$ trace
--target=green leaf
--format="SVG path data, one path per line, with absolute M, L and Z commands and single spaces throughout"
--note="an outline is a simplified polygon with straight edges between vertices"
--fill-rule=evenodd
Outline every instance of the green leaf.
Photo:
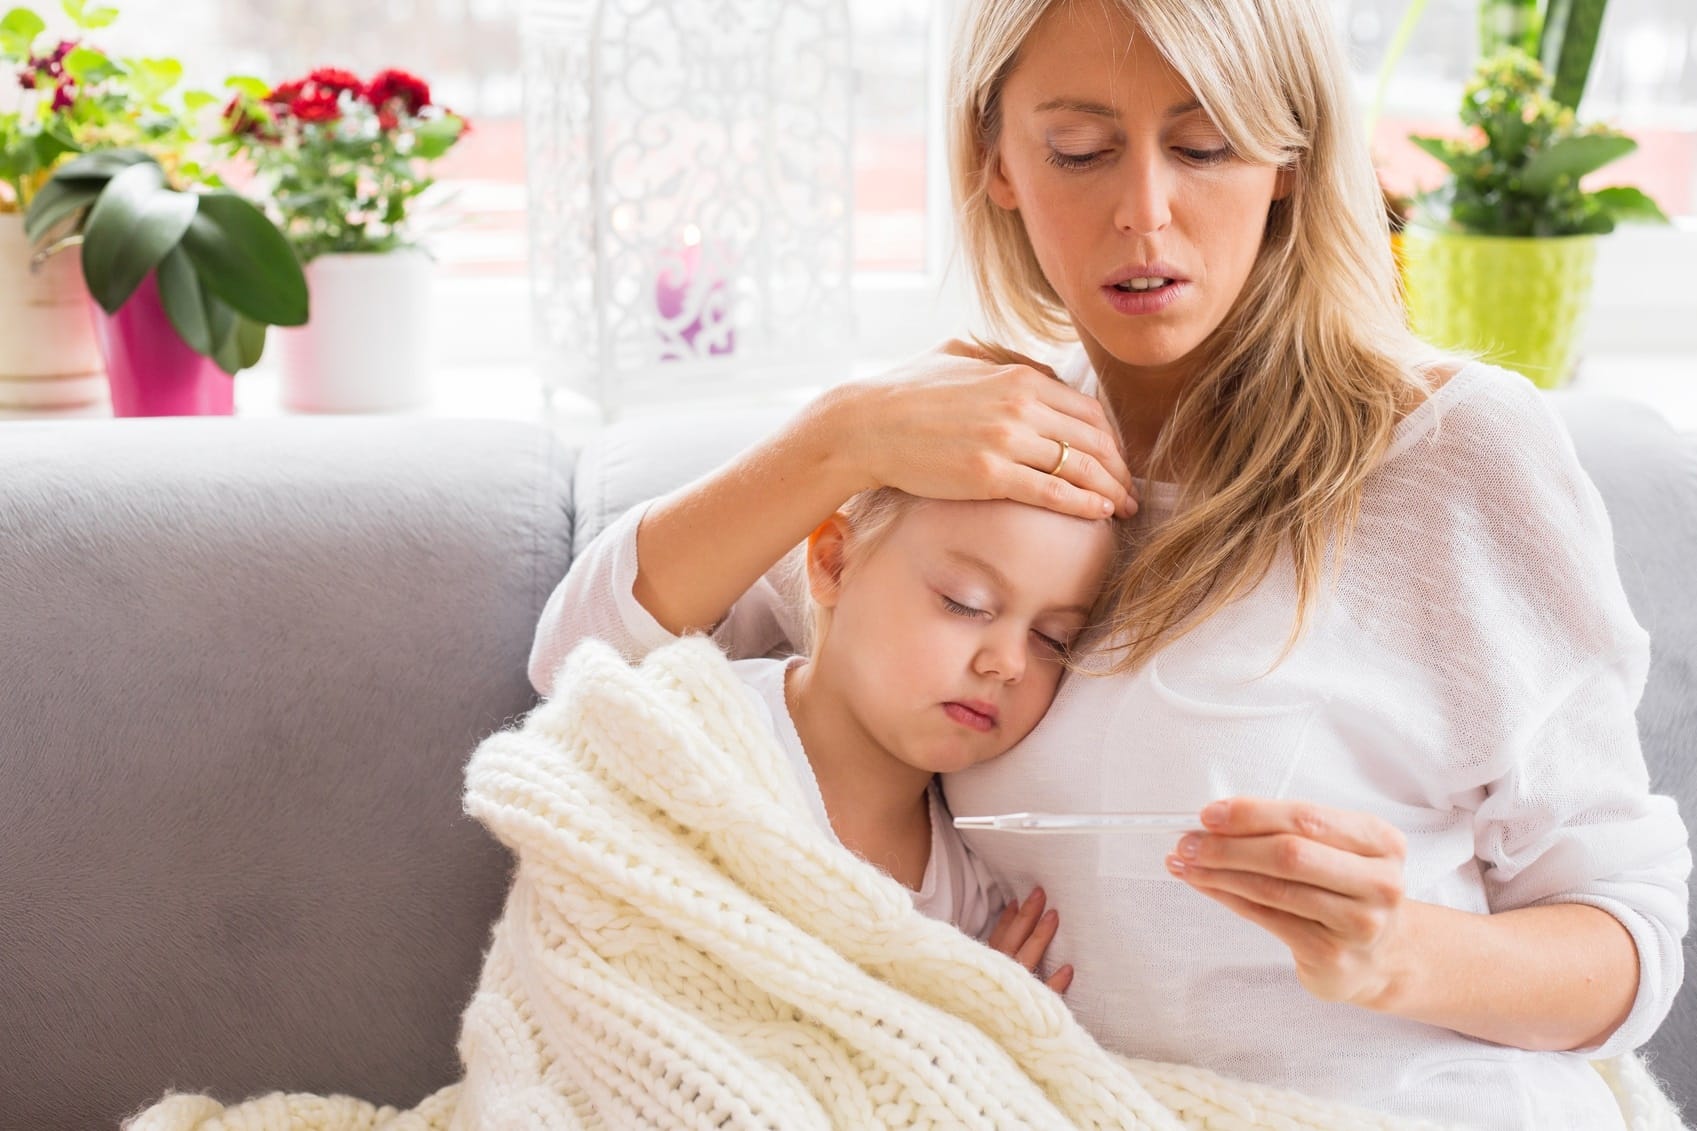
M 267 338 L 268 328 L 266 324 L 243 318 L 238 319 L 237 339 L 243 368 L 249 368 L 258 363 L 262 358 Z
M 192 263 L 180 246 L 172 249 L 161 261 L 157 269 L 157 282 L 162 305 L 173 326 L 184 343 L 200 355 L 211 357 L 214 345 L 206 305 L 207 296 L 200 285 Z
M 223 371 L 233 376 L 240 371 L 257 363 L 263 353 L 267 325 L 246 318 L 232 312 L 231 320 L 216 343 L 213 358 Z
M 1576 111 L 1583 96 L 1599 37 L 1608 0 L 1548 0 L 1543 31 L 1538 50 L 1539 58 L 1552 79 L 1551 96 L 1558 103 Z
M 55 171 L 54 180 L 73 181 L 107 182 L 132 166 L 144 163 L 157 164 L 151 156 L 138 149 L 117 149 L 93 152 L 73 160 Z
M 26 237 L 32 244 L 39 243 L 65 220 L 76 213 L 93 205 L 100 195 L 101 185 L 77 181 L 67 181 L 54 177 L 35 195 L 25 216 L 24 228 Z
M 1450 139 L 1410 135 L 1409 140 L 1418 148 L 1432 156 L 1441 162 L 1454 173 L 1461 174 L 1467 170 L 1471 155 L 1455 155 L 1451 149 L 1452 143 Z
M 183 93 L 182 100 L 185 107 L 190 113 L 197 113 L 212 106 L 219 104 L 220 100 L 217 96 L 209 92 L 201 90 L 190 90 Z
M 264 100 L 271 92 L 271 86 L 262 79 L 251 76 L 233 76 L 226 79 L 224 86 L 247 97 L 257 100 Z
M 179 61 L 169 58 L 143 58 L 126 60 L 130 70 L 130 85 L 136 98 L 145 102 L 155 102 L 182 80 L 184 69 Z
M 65 12 L 78 27 L 87 30 L 97 30 L 111 25 L 119 16 L 117 9 L 103 6 L 97 3 L 90 7 L 87 0 L 62 0 L 62 7 Z
M 8 11 L 0 21 L 0 54 L 19 61 L 26 60 L 32 54 L 34 41 L 46 30 L 46 23 L 30 9 L 20 7 Z
M 91 294 L 106 312 L 115 314 L 145 277 L 181 242 L 198 210 L 198 197 L 166 188 L 163 171 L 155 164 L 139 164 L 112 178 L 92 208 L 84 225 L 83 270 Z
M 65 155 L 79 152 L 80 148 L 74 140 L 54 129 L 45 129 L 35 137 L 33 148 L 38 169 L 49 169 Z
M 63 61 L 65 72 L 78 82 L 86 86 L 94 85 L 108 78 L 124 73 L 123 69 L 107 55 L 95 49 L 79 46 L 70 52 Z
M 464 121 L 452 114 L 422 122 L 414 132 L 414 146 L 412 156 L 425 161 L 434 160 L 444 155 L 458 140 L 464 128 Z
M 1670 220 L 1653 199 L 1637 188 L 1619 186 L 1601 189 L 1590 196 L 1617 222 L 1669 224 Z
M 304 325 L 310 312 L 307 285 L 299 263 L 284 236 L 253 204 L 233 193 L 220 191 L 199 196 L 199 209 L 184 237 L 185 247 L 196 266 L 203 283 L 241 315 L 268 324 L 290 326 Z
M 1591 134 L 1563 138 L 1530 158 L 1522 174 L 1521 184 L 1524 191 L 1534 194 L 1548 193 L 1560 178 L 1566 176 L 1577 179 L 1622 157 L 1637 148 L 1637 143 L 1629 137 L 1612 134 Z

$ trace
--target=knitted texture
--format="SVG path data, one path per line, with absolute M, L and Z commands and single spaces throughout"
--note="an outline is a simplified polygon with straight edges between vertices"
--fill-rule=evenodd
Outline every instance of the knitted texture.
M 227 1108 L 201 1096 L 171 1096 L 129 1122 L 129 1131 L 462 1131 L 475 1129 L 681 1128 L 892 1128 L 1387 1129 L 1429 1126 L 1227 1079 L 1200 1069 L 1114 1057 L 1092 1041 L 1058 998 L 1012 960 L 917 912 L 906 889 L 833 841 L 814 823 L 781 749 L 721 653 L 697 637 L 658 650 L 635 670 L 597 641 L 576 649 L 555 685 L 560 694 L 478 748 L 467 769 L 466 808 L 515 852 L 519 866 L 459 1040 L 466 1078 L 406 1113 L 345 1099 L 276 1094 Z

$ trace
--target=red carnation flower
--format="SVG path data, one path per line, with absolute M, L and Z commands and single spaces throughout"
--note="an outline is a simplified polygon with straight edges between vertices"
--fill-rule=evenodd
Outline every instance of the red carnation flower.
M 377 110 L 377 118 L 380 129 L 384 131 L 393 131 L 399 128 L 400 124 L 399 117 L 390 109 L 385 107 Z
M 295 98 L 290 108 L 295 117 L 304 122 L 317 123 L 326 123 L 338 120 L 342 115 L 336 91 L 325 89 L 315 89 Z
M 305 90 L 305 81 L 292 81 L 280 84 L 272 90 L 266 98 L 266 102 L 286 108 L 290 108 Z
M 365 85 L 358 76 L 347 70 L 333 67 L 315 69 L 308 77 L 307 82 L 323 90 L 328 90 L 338 94 L 345 91 L 357 95 L 363 91 Z
M 375 76 L 364 92 L 364 97 L 372 106 L 380 109 L 388 108 L 393 112 L 398 108 L 410 115 L 416 115 L 424 108 L 432 104 L 429 86 L 421 79 L 407 72 L 395 69 L 387 69 Z

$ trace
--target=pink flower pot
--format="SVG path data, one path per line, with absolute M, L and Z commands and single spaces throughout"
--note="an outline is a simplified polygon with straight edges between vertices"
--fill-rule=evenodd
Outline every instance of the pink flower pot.
M 161 305 L 155 277 L 151 272 L 115 316 L 106 314 L 98 305 L 92 305 L 96 336 L 106 360 L 114 415 L 120 417 L 234 415 L 233 379 L 209 359 L 197 354 L 181 340 Z

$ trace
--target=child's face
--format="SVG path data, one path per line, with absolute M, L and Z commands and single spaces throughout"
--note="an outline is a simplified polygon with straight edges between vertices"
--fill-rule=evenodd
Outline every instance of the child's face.
M 958 770 L 1003 754 L 1033 729 L 1051 704 L 1063 671 L 1062 654 L 1084 627 L 1112 556 L 1114 537 L 1111 522 L 1083 520 L 1008 501 L 926 503 L 903 515 L 876 545 L 849 566 L 831 603 L 830 622 L 818 655 L 819 668 L 871 738 L 904 763 L 936 773 Z

